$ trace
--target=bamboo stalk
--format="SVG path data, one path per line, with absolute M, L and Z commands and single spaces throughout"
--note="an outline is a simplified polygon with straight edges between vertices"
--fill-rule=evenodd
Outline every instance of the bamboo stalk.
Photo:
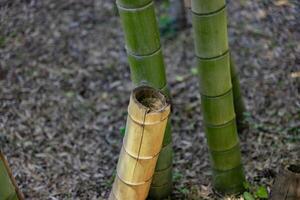
M 117 173 L 109 199 L 128 200 L 126 199 L 135 200 L 141 200 L 146 199 L 149 191 L 157 161 L 163 142 L 164 134 L 170 111 L 170 105 L 166 97 L 159 91 L 147 86 L 142 86 L 133 90 L 130 98 L 125 136 L 123 140 L 123 144 L 117 167 Z
M 23 200 L 24 198 L 22 193 L 19 189 L 13 176 L 10 168 L 9 167 L 8 163 L 1 151 L 0 152 L 0 199 L 7 200 L 5 199 L 18 200 Z
M 129 53 L 128 54 L 128 60 L 130 65 L 131 75 L 131 79 L 135 84 L 143 83 L 153 87 L 159 89 L 163 88 L 166 84 L 166 78 L 164 64 L 161 48 L 158 51 L 151 55 L 143 56 L 135 56 Z
M 243 190 L 244 174 L 236 125 L 234 107 L 234 101 L 231 78 L 229 49 L 228 45 L 227 30 L 226 5 L 224 0 L 192 0 L 192 20 L 194 29 L 195 45 L 195 51 L 197 58 L 198 72 L 199 76 L 201 99 L 201 103 L 205 127 L 205 131 L 210 154 L 210 158 L 213 169 L 213 183 L 216 190 L 221 193 L 238 193 Z
M 232 87 L 234 99 L 234 106 L 236 115 L 237 127 L 240 132 L 249 126 L 245 120 L 244 113 L 246 112 L 246 108 L 242 96 L 241 92 L 239 76 L 237 71 L 232 57 L 230 57 L 230 61 L 231 77 Z
M 222 56 L 212 59 L 197 59 L 197 62 L 200 87 L 201 93 L 206 96 L 218 96 L 219 94 L 223 94 L 227 92 L 231 89 L 232 85 L 230 78 L 229 56 L 228 52 Z
M 160 43 L 159 32 L 152 0 L 117 0 L 117 3 L 124 32 L 125 37 L 126 49 L 130 66 L 131 75 L 131 79 L 135 86 L 146 85 L 151 86 L 162 91 L 166 95 L 170 98 L 170 94 L 166 80 L 165 67 Z M 172 167 L 172 149 L 163 155 L 164 159 L 160 159 L 160 155 L 156 165 L 167 165 L 167 167 Z M 165 133 L 162 151 L 167 146 L 172 146 L 172 141 L 170 121 L 169 120 Z M 157 195 L 157 199 L 160 199 L 160 196 L 167 197 L 170 193 L 163 192 L 163 195 Z M 160 182 L 173 181 L 169 179 L 167 180 L 162 180 Z M 154 174 L 154 180 L 156 176 L 156 171 Z M 156 195 L 152 195 L 154 199 Z M 173 183 L 169 183 L 170 186 Z
M 225 93 L 220 96 L 214 97 L 209 97 L 202 95 L 201 96 L 201 105 L 203 112 L 204 119 L 207 125 L 208 124 L 214 126 L 223 125 L 227 123 L 235 118 L 234 108 L 233 101 L 233 97 L 232 90 L 229 90 L 231 91 Z
M 153 1 L 151 3 L 143 7 L 139 8 L 135 8 L 127 9 L 129 8 L 124 8 L 119 5 L 118 6 L 119 13 L 121 18 L 121 22 L 125 33 L 126 48 L 128 52 L 132 53 L 134 55 L 139 55 L 143 56 L 152 54 L 157 51 L 160 47 L 160 41 L 159 32 L 157 28 L 157 21 L 156 21 L 154 8 Z
M 117 0 L 117 4 L 123 7 L 124 8 L 136 8 L 143 7 L 147 5 L 153 1 L 151 0 Z

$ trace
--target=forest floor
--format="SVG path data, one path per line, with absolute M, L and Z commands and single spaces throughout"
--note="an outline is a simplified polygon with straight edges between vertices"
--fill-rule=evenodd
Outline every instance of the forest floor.
M 26 198 L 32 200 L 53 199 L 107 199 L 110 190 L 122 139 L 120 132 L 125 125 L 129 96 L 132 89 L 122 30 L 116 8 L 112 0 L 71 0 L 65 1 L 43 0 L 8 0 L 0 2 L 0 101 L 0 147 L 8 158 L 17 181 Z M 300 77 L 296 77 L 291 74 L 300 70 L 300 5 L 298 1 L 279 0 L 239 1 L 229 0 L 228 4 L 230 44 L 234 59 L 239 70 L 243 95 L 248 110 L 247 119 L 251 128 L 239 133 L 247 180 L 254 186 L 265 185 L 269 190 L 273 183 L 274 177 L 282 165 L 300 160 Z M 195 73 L 195 62 L 192 31 L 189 27 L 179 32 L 172 38 L 162 38 L 168 80 L 173 98 L 172 126 L 174 152 L 174 189 L 171 199 L 219 199 L 212 191 L 207 147 L 203 130 L 197 77 Z

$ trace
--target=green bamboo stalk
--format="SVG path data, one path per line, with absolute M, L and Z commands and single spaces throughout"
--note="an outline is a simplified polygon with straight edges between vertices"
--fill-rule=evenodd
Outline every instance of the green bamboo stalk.
M 121 22 L 125 35 L 126 48 L 128 52 L 134 55 L 146 56 L 152 54 L 160 49 L 160 41 L 159 32 L 157 27 L 157 23 L 155 15 L 154 5 L 152 1 L 151 3 L 143 7 L 139 8 L 124 8 L 118 5 L 119 15 L 120 13 Z
M 126 48 L 131 74 L 131 79 L 135 86 L 144 85 L 148 85 L 160 90 L 170 98 L 170 94 L 166 80 L 165 67 L 160 41 L 159 32 L 152 0 L 117 0 L 117 4 L 125 37 Z M 170 195 L 172 187 L 172 164 L 173 156 L 170 120 L 169 119 L 166 129 L 163 142 L 163 146 L 160 154 L 158 160 L 153 178 L 154 182 L 151 186 L 149 196 L 154 199 L 161 199 Z
M 237 127 L 240 132 L 249 126 L 245 120 L 244 113 L 246 112 L 246 108 L 243 100 L 241 92 L 239 76 L 237 71 L 232 57 L 230 57 L 230 61 L 231 77 L 232 87 L 234 99 L 234 106 L 236 115 Z
M 21 200 L 23 199 L 23 195 L 22 194 L 17 187 L 14 179 L 8 166 L 8 164 L 5 158 L 2 153 L 1 151 L 0 154 L 0 200 Z
M 239 142 L 236 125 L 234 106 L 234 97 L 233 93 L 230 66 L 230 60 L 228 42 L 226 8 L 225 0 L 192 0 L 192 19 L 195 41 L 195 53 L 196 51 L 201 97 L 201 103 L 205 127 L 205 131 L 210 154 L 210 158 L 213 169 L 213 183 L 216 190 L 221 193 L 240 193 L 243 189 L 243 183 L 245 179 L 242 164 Z
M 4 200 L 8 199 L 12 197 L 16 194 L 16 192 L 7 172 L 3 161 L 1 159 L 0 164 L 0 193 L 1 199 L 5 199 Z

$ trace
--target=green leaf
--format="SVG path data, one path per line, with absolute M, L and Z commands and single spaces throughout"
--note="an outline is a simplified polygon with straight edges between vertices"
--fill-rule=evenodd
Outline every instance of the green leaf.
M 249 182 L 248 181 L 244 181 L 246 182 L 243 182 L 243 186 L 245 190 L 249 190 L 251 186 Z
M 264 199 L 268 199 L 268 192 L 266 188 L 267 187 L 261 186 L 257 189 L 256 194 L 256 196 L 259 198 Z
M 174 181 L 178 181 L 178 180 L 182 179 L 183 175 L 179 172 L 173 172 L 173 179 Z
M 126 129 L 125 127 L 121 127 L 119 128 L 120 134 L 123 138 L 124 137 Z
M 191 68 L 191 72 L 193 75 L 197 75 L 198 71 L 196 67 L 192 67 L 194 68 Z
M 254 200 L 256 199 L 252 196 L 253 195 L 248 192 L 244 192 L 243 195 L 244 199 L 247 200 Z
M 181 82 L 185 79 L 183 78 L 185 77 L 178 75 L 175 77 L 176 81 Z

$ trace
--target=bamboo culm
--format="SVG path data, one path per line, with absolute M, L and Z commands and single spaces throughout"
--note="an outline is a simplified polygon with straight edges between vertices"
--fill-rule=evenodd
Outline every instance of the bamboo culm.
M 117 0 L 117 4 L 121 20 L 121 22 L 124 32 L 126 48 L 131 74 L 131 79 L 135 86 L 146 85 L 153 87 L 160 90 L 170 98 L 170 94 L 166 80 L 165 67 L 160 41 L 159 31 L 156 19 L 153 1 L 151 0 Z M 164 137 L 162 149 L 159 155 L 157 164 L 153 178 L 152 184 L 150 188 L 149 196 L 154 199 L 161 199 L 170 195 L 172 188 L 172 165 L 173 155 L 171 129 L 170 122 L 168 122 Z
M 226 8 L 225 0 L 192 0 L 192 19 L 195 42 L 195 50 L 197 58 L 197 62 L 200 87 L 202 112 L 204 119 L 205 131 L 210 154 L 210 159 L 212 164 L 213 180 L 214 187 L 218 192 L 226 194 L 233 193 L 238 193 L 243 191 L 243 183 L 245 179 L 237 130 L 236 123 L 236 119 L 231 74 L 229 49 L 228 42 Z
M 170 111 L 170 105 L 166 97 L 159 91 L 147 86 L 143 86 L 137 88 L 132 92 L 128 109 L 128 113 L 126 131 L 117 167 L 117 173 L 109 199 L 126 200 L 142 200 L 146 199 L 149 191 L 152 180 L 156 182 L 157 177 L 153 177 L 154 172 L 163 141 L 165 129 L 167 124 L 168 118 Z
M 23 195 L 17 186 L 16 182 L 8 165 L 8 162 L 0 150 L 0 200 L 22 200 L 24 199 Z
M 242 95 L 241 90 L 240 84 L 239 75 L 236 69 L 232 56 L 231 55 L 230 60 L 231 78 L 233 95 L 234 97 L 234 106 L 236 115 L 237 127 L 239 132 L 241 132 L 248 127 L 248 124 L 246 120 L 245 119 L 245 115 L 246 109 Z

